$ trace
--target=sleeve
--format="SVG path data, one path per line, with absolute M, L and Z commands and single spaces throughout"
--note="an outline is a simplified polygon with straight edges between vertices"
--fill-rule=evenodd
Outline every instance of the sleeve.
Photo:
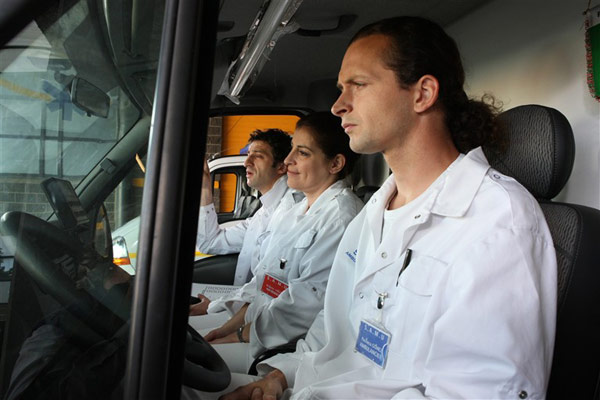
M 448 279 L 441 283 L 435 305 L 440 308 L 435 317 L 424 315 L 430 331 L 427 340 L 419 340 L 417 352 L 428 356 L 416 361 L 425 375 L 421 377 L 425 398 L 517 398 L 544 399 L 552 359 L 556 306 L 556 259 L 552 242 L 529 232 L 519 234 L 508 230 L 499 230 L 466 248 L 450 265 Z M 398 392 L 394 398 L 414 397 L 415 387 Z M 394 372 L 397 360 L 389 359 L 387 368 Z M 389 379 L 394 378 L 391 371 Z
M 223 311 L 227 311 L 232 315 L 238 312 L 241 308 L 241 307 L 247 303 L 252 303 L 256 295 L 256 275 L 250 281 L 238 289 L 226 295 L 212 301 L 211 302 L 208 307 L 207 312 L 211 314 Z
M 239 252 L 242 247 L 244 238 L 249 225 L 250 219 L 247 219 L 231 227 L 225 228 L 220 228 L 218 222 L 217 215 L 213 204 L 200 207 L 196 245 L 199 250 L 205 253 L 212 254 L 227 254 Z
M 307 334 L 305 339 L 301 339 L 297 342 L 295 352 L 278 354 L 262 362 L 257 365 L 257 370 L 260 376 L 264 376 L 274 369 L 278 369 L 284 373 L 289 387 L 293 387 L 295 382 L 295 374 L 302 359 L 306 353 L 319 351 L 325 344 L 324 340 L 325 336 L 324 317 L 324 312 L 322 309 L 313 322 Z
M 250 345 L 252 354 L 256 356 L 262 350 L 287 343 L 291 340 L 305 334 L 316 316 L 323 308 L 324 296 L 329 274 L 338 245 L 347 225 L 347 221 L 339 219 L 326 224 L 315 235 L 310 246 L 302 255 L 298 265 L 299 276 L 289 281 L 289 287 L 276 298 L 269 302 L 258 304 L 252 303 L 249 307 L 246 314 L 246 322 L 252 322 L 250 337 Z

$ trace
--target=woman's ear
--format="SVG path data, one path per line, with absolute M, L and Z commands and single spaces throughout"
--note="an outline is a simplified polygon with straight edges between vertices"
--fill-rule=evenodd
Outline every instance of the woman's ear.
M 330 162 L 329 174 L 335 175 L 337 174 L 344 168 L 345 164 L 345 158 L 342 154 L 337 154 Z

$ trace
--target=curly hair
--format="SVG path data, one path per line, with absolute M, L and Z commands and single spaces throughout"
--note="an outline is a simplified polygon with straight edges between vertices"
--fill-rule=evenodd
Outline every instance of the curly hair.
M 438 100 L 445 112 L 445 121 L 457 149 L 463 153 L 479 146 L 485 146 L 491 150 L 499 152 L 505 148 L 507 137 L 497 122 L 496 116 L 501 110 L 502 103 L 497 101 L 487 93 L 481 100 L 469 99 L 464 90 L 465 75 L 459 51 L 455 42 L 440 26 L 433 22 L 419 17 L 403 16 L 383 20 L 367 25 L 357 32 L 350 43 L 362 38 L 373 35 L 384 35 L 390 40 L 391 45 L 384 55 L 384 61 L 391 70 L 395 72 L 401 87 L 406 88 L 415 83 L 423 76 L 428 74 L 437 78 L 440 87 Z
M 248 142 L 249 144 L 257 141 L 262 141 L 266 143 L 270 146 L 274 160 L 273 167 L 275 167 L 279 164 L 282 163 L 290 152 L 292 147 L 291 142 L 291 136 L 285 131 L 278 129 L 257 130 L 251 132 Z

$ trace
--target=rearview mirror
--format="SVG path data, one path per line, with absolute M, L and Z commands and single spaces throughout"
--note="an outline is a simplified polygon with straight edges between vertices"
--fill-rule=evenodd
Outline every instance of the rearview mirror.
M 110 97 L 100 89 L 84 79 L 77 77 L 75 77 L 72 82 L 71 91 L 71 102 L 83 110 L 89 115 L 93 115 L 103 118 L 107 118 L 109 113 L 110 105 Z

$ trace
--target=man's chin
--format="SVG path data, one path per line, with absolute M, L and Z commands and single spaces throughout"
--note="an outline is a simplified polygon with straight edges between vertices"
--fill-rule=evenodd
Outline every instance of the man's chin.
M 359 141 L 353 141 L 351 138 L 349 145 L 350 149 L 354 152 L 358 154 L 369 154 L 369 152 L 367 146 L 363 143 L 357 142 Z

